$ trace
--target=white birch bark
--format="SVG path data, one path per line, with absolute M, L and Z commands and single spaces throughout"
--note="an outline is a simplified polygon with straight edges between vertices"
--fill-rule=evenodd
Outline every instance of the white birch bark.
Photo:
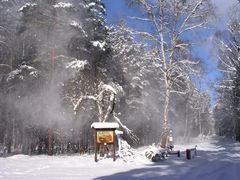
M 154 29 L 154 33 L 138 31 L 134 29 L 133 34 L 142 35 L 142 37 L 148 40 L 154 42 L 159 50 L 158 56 L 162 63 L 162 66 L 160 66 L 160 70 L 162 73 L 165 90 L 163 116 L 162 120 L 163 120 L 162 126 L 163 132 L 167 131 L 169 128 L 169 108 L 171 100 L 171 94 L 174 93 L 182 94 L 186 94 L 186 92 L 179 91 L 174 89 L 173 84 L 175 84 L 183 78 L 189 79 L 189 73 L 197 73 L 191 66 L 198 63 L 190 59 L 179 59 L 176 56 L 176 50 L 180 48 L 183 51 L 187 51 L 190 46 L 190 42 L 183 43 L 181 40 L 181 36 L 185 33 L 203 27 L 207 19 L 207 15 L 210 14 L 211 7 L 210 1 L 201 0 L 193 1 L 169 0 L 171 1 L 160 0 L 156 1 L 140 0 L 135 0 L 141 4 L 145 11 L 146 15 L 145 17 L 131 17 L 131 19 L 151 23 Z M 178 72 L 178 75 L 174 77 L 174 73 Z

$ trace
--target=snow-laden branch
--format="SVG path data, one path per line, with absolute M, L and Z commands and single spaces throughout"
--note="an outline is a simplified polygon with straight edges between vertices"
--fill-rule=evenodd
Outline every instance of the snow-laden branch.
M 75 115 L 77 113 L 77 109 L 78 109 L 80 105 L 83 100 L 92 100 L 97 101 L 97 98 L 93 96 L 81 96 L 76 103 L 73 103 L 74 107 L 73 110 L 74 108 Z
M 234 68 L 232 68 L 227 70 L 221 69 L 218 70 L 221 72 L 228 73 L 232 73 L 237 70 Z
M 128 17 L 129 19 L 143 21 L 152 21 L 152 19 L 140 17 L 135 17 L 132 16 Z
M 158 42 L 159 40 L 154 36 L 148 32 L 142 31 L 137 31 L 130 29 L 126 29 L 126 31 L 132 35 L 138 35 L 144 37 L 148 39 L 153 40 Z
M 182 92 L 183 91 L 170 90 L 171 93 L 174 93 L 186 95 L 188 93 L 186 91 Z
M 99 113 L 99 121 L 101 122 L 105 122 L 108 118 L 110 114 L 113 110 L 115 101 L 115 96 L 117 93 L 115 89 L 111 86 L 103 83 L 102 81 L 98 87 L 99 89 L 99 95 L 98 93 L 96 100 L 97 98 L 97 105 Z M 104 112 L 104 101 L 103 103 L 104 96 L 104 92 L 108 92 L 109 94 L 109 102 L 108 107 L 104 116 Z
M 197 24 L 187 27 L 186 28 L 181 30 L 179 33 L 179 35 L 180 35 L 185 32 L 188 31 L 201 27 L 206 23 L 204 22 Z
M 98 109 L 98 116 L 99 122 L 103 122 L 107 121 L 110 115 L 111 114 L 112 114 L 114 118 L 120 125 L 129 136 L 135 143 L 138 142 L 138 139 L 128 127 L 122 123 L 120 119 L 119 119 L 114 111 L 115 97 L 115 96 L 117 93 L 117 91 L 111 85 L 105 84 L 102 82 L 101 82 L 98 87 L 98 89 L 99 93 L 95 96 L 81 96 L 75 104 L 73 104 L 75 113 L 76 114 L 78 109 L 80 105 L 83 100 L 92 100 L 95 102 L 96 102 Z M 107 95 L 108 95 L 108 105 L 106 110 L 105 111 L 104 104 L 104 96 Z
M 8 73 L 6 80 L 8 82 L 9 82 L 17 77 L 22 80 L 24 80 L 24 77 L 29 75 L 30 76 L 35 78 L 38 77 L 38 76 L 40 73 L 37 69 L 31 66 L 27 65 L 21 65 L 19 68 L 12 71 Z M 22 72 L 27 72 L 27 75 L 23 75 L 25 74 Z
M 109 91 L 109 92 L 114 94 L 115 96 L 117 93 L 117 92 L 112 86 L 105 84 L 101 84 L 100 89 L 102 89 L 102 91 Z
M 28 8 L 37 6 L 37 4 L 35 3 L 28 3 L 24 4 L 20 9 L 19 7 L 18 12 L 22 12 L 26 9 Z
M 184 59 L 180 60 L 177 60 L 173 62 L 173 63 L 169 65 L 169 70 L 174 69 L 177 67 L 180 68 L 178 65 L 180 64 L 189 66 L 190 65 L 195 65 L 199 64 L 199 61 L 195 61 L 188 59 Z
M 186 76 L 182 73 L 179 74 L 175 77 L 173 77 L 175 78 L 171 81 L 174 82 L 178 79 Z
M 232 86 L 220 85 L 215 85 L 215 87 L 221 89 L 219 88 L 226 89 L 232 89 L 236 86 Z
M 175 47 L 177 48 L 186 49 L 187 45 L 188 46 L 190 45 L 186 43 L 179 43 L 181 44 L 177 44 Z
M 60 2 L 52 6 L 55 8 L 73 8 L 73 4 L 70 3 Z
M 127 134 L 134 142 L 135 143 L 137 144 L 139 142 L 139 138 L 131 131 L 133 130 L 130 130 L 127 126 L 123 124 L 119 118 L 117 116 L 115 112 L 113 112 L 113 116 L 114 118 L 124 130 Z
M 201 4 L 202 4 L 203 0 L 199 0 L 201 1 L 198 1 L 196 5 L 194 6 L 192 10 L 187 16 L 184 20 L 179 30 L 179 32 L 181 32 L 185 29 L 184 28 L 191 17 L 196 11 Z M 180 35 L 179 33 L 178 35 Z
M 220 57 L 218 54 L 218 58 L 221 63 L 226 69 L 225 71 L 232 72 L 230 71 L 235 72 L 236 72 L 236 68 L 238 65 L 238 60 L 229 56 L 230 55 L 227 55 L 223 57 Z M 223 41 L 219 39 L 218 42 L 219 43 L 221 47 L 220 46 L 221 51 L 225 53 L 226 51 L 230 53 L 231 55 L 232 53 L 234 58 L 234 51 L 233 53 L 231 47 Z
M 152 7 L 144 0 L 137 0 L 142 4 L 143 4 L 144 7 L 149 16 L 153 16 Z

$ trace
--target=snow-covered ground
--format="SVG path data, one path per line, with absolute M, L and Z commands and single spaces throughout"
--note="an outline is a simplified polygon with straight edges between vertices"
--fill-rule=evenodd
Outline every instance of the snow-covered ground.
M 189 180 L 236 180 L 240 178 L 240 144 L 232 140 L 213 136 L 214 137 L 198 138 L 193 140 L 187 144 L 177 145 L 174 148 L 181 150 L 181 157 L 171 156 L 166 160 L 155 163 L 151 162 L 143 156 L 143 148 L 139 149 L 136 156 L 131 160 L 133 161 L 127 163 L 118 158 L 114 163 L 111 158 L 99 160 L 96 164 L 93 155 L 53 156 L 40 155 L 38 156 L 16 155 L 10 157 L 0 158 L 0 179 L 9 180 L 15 180 L 22 179 L 26 180 L 45 179 L 52 179 L 56 180 L 65 179 L 70 179 L 86 180 L 90 179 L 101 180 L 113 180 L 142 179 Z M 184 151 L 188 148 L 193 148 L 197 144 L 197 156 L 191 160 L 186 160 Z

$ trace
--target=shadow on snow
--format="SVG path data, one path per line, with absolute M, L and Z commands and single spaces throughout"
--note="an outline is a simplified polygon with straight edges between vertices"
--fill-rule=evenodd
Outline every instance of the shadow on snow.
M 230 179 L 228 180 L 237 179 L 240 177 L 240 144 L 225 138 L 214 138 L 214 136 L 211 140 L 213 145 L 215 146 L 215 149 L 208 151 L 198 150 L 197 155 L 194 159 L 190 160 L 186 160 L 184 152 L 181 152 L 181 156 L 179 159 L 175 156 L 170 156 L 168 160 L 163 161 L 146 165 L 142 168 L 134 169 L 128 170 L 130 171 L 116 173 L 111 175 L 99 177 L 95 178 L 95 180 L 116 180 L 139 179 L 150 179 L 173 180 L 192 180 L 190 179 L 199 180 L 221 180 Z

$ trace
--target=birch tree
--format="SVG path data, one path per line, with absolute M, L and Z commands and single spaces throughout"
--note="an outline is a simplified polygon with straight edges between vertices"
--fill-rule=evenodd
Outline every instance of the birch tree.
M 169 1 L 161 0 L 156 1 L 140 0 L 134 1 L 140 5 L 140 9 L 144 11 L 144 15 L 130 18 L 132 19 L 147 23 L 152 29 L 145 31 L 134 30 L 133 33 L 142 36 L 147 42 L 156 47 L 158 50 L 156 55 L 161 63 L 159 69 L 162 73 L 162 78 L 165 88 L 165 96 L 163 118 L 163 131 L 167 131 L 169 128 L 169 109 L 172 93 L 186 94 L 187 87 L 182 87 L 182 82 L 189 80 L 192 73 L 196 73 L 193 67 L 197 65 L 197 62 L 192 59 L 190 50 L 191 46 L 191 42 L 186 38 L 187 36 L 193 38 L 191 32 L 196 32 L 197 29 L 202 28 L 206 25 L 209 15 L 212 10 L 210 1 L 206 0 L 199 0 L 195 1 L 189 0 L 173 0 Z
M 157 119 L 162 108 L 155 108 L 161 106 L 161 102 L 162 98 L 156 98 L 159 94 L 159 88 L 161 83 L 160 78 L 161 77 L 158 68 L 159 64 L 157 59 L 155 59 L 154 52 L 157 51 L 154 47 L 151 51 L 146 51 L 146 45 L 143 43 L 135 40 L 131 29 L 122 23 L 122 24 L 111 29 L 108 38 L 111 46 L 112 54 L 112 58 L 114 62 L 119 62 L 122 70 L 119 76 L 123 79 L 118 78 L 118 81 L 122 86 L 125 93 L 120 102 L 121 119 L 126 119 L 129 127 L 134 131 L 141 141 L 139 143 L 145 144 L 146 143 L 152 143 L 159 140 L 154 136 L 160 129 L 155 125 L 158 124 Z M 136 125 L 136 118 L 138 123 Z M 144 132 L 142 131 L 144 126 Z

